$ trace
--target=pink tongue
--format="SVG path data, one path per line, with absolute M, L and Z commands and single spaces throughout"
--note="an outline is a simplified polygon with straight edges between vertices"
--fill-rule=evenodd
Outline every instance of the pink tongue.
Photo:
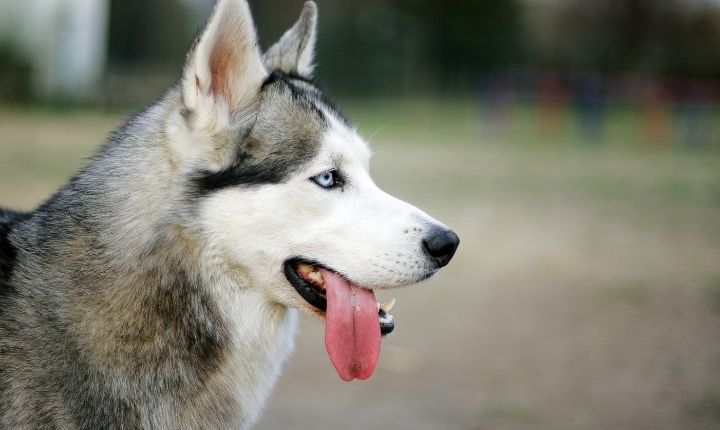
M 371 376 L 375 368 L 379 355 L 381 343 L 381 337 L 376 298 L 372 291 L 351 284 L 333 272 L 320 269 L 325 283 L 327 299 L 325 341 L 326 347 L 331 361 L 340 377 L 347 382 L 355 378 L 364 380 Z

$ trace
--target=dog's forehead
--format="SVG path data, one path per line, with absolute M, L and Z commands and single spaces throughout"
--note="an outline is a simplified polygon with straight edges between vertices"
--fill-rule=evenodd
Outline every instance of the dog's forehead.
M 223 188 L 239 186 L 256 186 L 282 183 L 293 174 L 309 167 L 318 168 L 321 162 L 326 169 L 331 164 L 347 167 L 358 166 L 365 171 L 369 170 L 370 151 L 364 141 L 358 136 L 350 122 L 344 115 L 313 82 L 305 78 L 293 76 L 274 71 L 263 84 L 260 103 L 254 124 L 249 130 L 230 130 L 226 133 L 215 136 L 215 146 L 219 148 L 235 143 L 235 153 L 220 170 L 211 169 L 194 172 L 190 177 L 192 185 L 191 196 L 203 196 Z
M 274 71 L 267 78 L 263 84 L 263 99 L 269 100 L 269 104 L 284 103 L 291 99 L 294 106 L 313 111 L 324 120 L 328 113 L 342 122 L 350 126 L 350 122 L 344 114 L 318 85 L 311 79 L 296 75 L 289 75 L 282 72 Z
M 294 122 L 286 131 L 296 134 L 313 135 L 313 139 L 304 139 L 313 141 L 318 152 L 324 152 L 335 160 L 351 162 L 356 161 L 366 163 L 370 156 L 370 151 L 366 143 L 361 139 L 350 121 L 344 114 L 313 81 L 303 77 L 277 72 L 272 72 L 264 84 L 267 107 L 269 111 L 280 115 L 273 115 L 277 120 L 268 122 L 268 126 L 277 129 L 279 123 L 277 116 L 283 117 L 283 123 L 290 119 L 295 118 Z
M 365 141 L 359 136 L 354 128 L 343 122 L 333 117 L 330 113 L 328 116 L 328 127 L 323 138 L 321 150 L 329 153 L 332 158 L 336 160 L 341 164 L 346 163 L 360 163 L 366 167 L 371 155 L 371 150 Z

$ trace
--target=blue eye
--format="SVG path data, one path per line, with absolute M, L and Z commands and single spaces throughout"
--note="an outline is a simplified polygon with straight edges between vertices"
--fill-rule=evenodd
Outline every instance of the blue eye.
M 317 185 L 323 188 L 328 189 L 341 185 L 338 172 L 335 170 L 329 170 L 315 176 L 311 178 Z

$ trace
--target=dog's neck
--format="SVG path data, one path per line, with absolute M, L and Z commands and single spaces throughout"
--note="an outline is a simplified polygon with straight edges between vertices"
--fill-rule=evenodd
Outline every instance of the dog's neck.
M 97 307 L 83 322 L 96 349 L 106 353 L 97 364 L 115 372 L 123 372 L 125 381 L 133 381 L 133 386 L 115 387 L 131 398 L 134 392 L 157 393 L 157 399 L 138 399 L 138 405 L 145 405 L 146 411 L 137 411 L 158 428 L 194 428 L 199 422 L 210 428 L 223 428 L 231 425 L 248 426 L 256 420 L 292 348 L 297 320 L 296 312 L 269 300 L 265 294 L 252 288 L 235 273 L 218 263 L 215 268 L 197 243 L 185 234 L 177 234 L 140 259 L 102 293 Z M 174 399 L 174 404 L 163 402 L 165 396 Z M 177 404 L 177 399 L 184 399 L 187 407 Z M 131 375 L 143 375 L 143 379 L 133 379 Z
M 180 217 L 189 215 L 169 211 L 181 191 L 157 188 L 156 182 L 172 183 L 173 170 L 162 148 L 163 111 L 144 114 L 156 118 L 157 129 L 147 141 L 126 142 L 121 132 L 90 166 L 44 206 L 27 228 L 45 232 L 42 222 L 57 223 L 50 236 L 39 236 L 38 249 L 53 241 L 57 254 L 45 260 L 57 270 L 19 268 L 18 279 L 34 279 L 29 285 L 47 285 L 47 312 L 63 311 L 51 317 L 76 336 L 79 344 L 56 358 L 68 372 L 84 376 L 83 397 L 114 415 L 114 421 L 150 428 L 246 428 L 256 420 L 292 347 L 298 313 L 274 302 L 248 279 L 242 268 L 229 268 L 201 238 L 201 232 L 192 231 Z M 146 158 L 134 158 L 132 145 L 145 145 Z M 119 158 L 132 159 L 134 163 L 115 164 L 117 151 L 128 151 Z M 64 214 L 47 222 L 42 212 Z M 87 423 L 109 419 L 89 416 Z M 92 189 L 93 199 L 79 198 Z
M 77 334 L 85 366 L 76 370 L 87 375 L 95 392 L 86 393 L 109 411 L 122 410 L 130 414 L 116 419 L 138 420 L 139 427 L 161 428 L 246 428 L 256 421 L 292 348 L 298 313 L 274 302 L 242 276 L 242 270 L 228 268 L 217 258 L 211 257 L 192 233 L 172 223 L 148 223 L 156 243 L 134 249 L 127 249 L 128 240 L 120 239 L 122 232 L 95 225 L 92 219 L 80 219 L 80 213 L 72 213 L 66 219 L 68 235 L 58 239 L 66 249 L 59 264 L 85 268 L 61 281 L 62 300 L 72 304 L 72 312 L 67 318 L 70 331 Z M 144 233 L 136 230 L 134 239 L 138 240 Z

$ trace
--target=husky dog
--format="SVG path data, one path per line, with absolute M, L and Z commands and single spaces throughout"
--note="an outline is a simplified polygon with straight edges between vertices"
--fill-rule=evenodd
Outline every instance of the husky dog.
M 0 210 L 0 429 L 94 429 L 107 428 L 204 429 L 249 428 L 256 420 L 292 348 L 299 310 L 326 322 L 325 342 L 330 359 L 342 380 L 369 378 L 376 364 L 382 336 L 394 327 L 386 305 L 378 305 L 372 290 L 404 286 L 427 279 L 450 261 L 460 241 L 452 231 L 419 210 L 380 191 L 367 173 L 370 151 L 346 118 L 311 80 L 317 14 L 315 3 L 307 2 L 297 23 L 264 54 L 260 53 L 248 4 L 243 0 L 220 0 L 190 54 L 179 84 L 116 131 L 90 164 L 48 201 L 31 214 Z

